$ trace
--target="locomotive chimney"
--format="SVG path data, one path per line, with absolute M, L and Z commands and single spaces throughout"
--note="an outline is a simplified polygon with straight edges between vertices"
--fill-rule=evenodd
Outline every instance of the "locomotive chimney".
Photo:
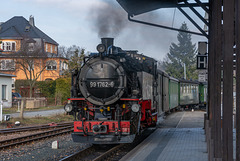
M 106 47 L 107 50 L 109 46 L 113 46 L 113 43 L 114 39 L 112 38 L 101 38 L 102 44 L 104 44 Z

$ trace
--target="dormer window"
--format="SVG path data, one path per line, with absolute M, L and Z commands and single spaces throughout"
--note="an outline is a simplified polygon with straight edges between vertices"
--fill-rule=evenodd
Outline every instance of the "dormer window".
M 30 26 L 26 26 L 25 28 L 25 32 L 29 32 L 31 27 Z
M 1 49 L 3 49 L 3 51 L 16 51 L 16 42 L 12 41 L 3 41 L 1 45 Z
M 48 44 L 45 45 L 46 49 L 46 52 L 48 52 Z
M 28 44 L 29 46 L 29 51 L 32 51 L 30 52 L 34 51 L 34 43 L 30 43 Z

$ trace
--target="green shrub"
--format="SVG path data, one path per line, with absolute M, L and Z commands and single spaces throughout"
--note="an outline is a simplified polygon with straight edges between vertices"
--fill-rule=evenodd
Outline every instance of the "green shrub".
M 50 81 L 41 81 L 37 82 L 37 87 L 41 90 L 39 91 L 43 94 L 41 95 L 48 98 L 53 98 L 55 97 L 56 87 L 56 81 L 54 80 Z
M 71 79 L 69 78 L 60 78 L 56 80 L 56 91 L 55 96 L 57 100 L 57 104 L 61 104 L 66 101 L 68 100 L 66 99 L 70 97 L 71 83 Z

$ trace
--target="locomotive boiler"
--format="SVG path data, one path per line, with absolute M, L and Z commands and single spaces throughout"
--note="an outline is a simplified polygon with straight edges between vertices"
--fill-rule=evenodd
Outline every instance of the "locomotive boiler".
M 81 69 L 75 70 L 72 74 L 72 79 L 71 98 L 68 99 L 68 104 L 64 107 L 67 112 L 73 113 L 75 117 L 74 126 L 74 131 L 72 134 L 73 141 L 80 142 L 99 144 L 130 143 L 133 142 L 134 138 L 143 130 L 148 127 L 157 125 L 157 108 L 155 98 L 157 86 L 156 84 L 157 74 L 157 62 L 152 58 L 137 53 L 137 51 L 131 50 L 123 50 L 120 48 L 113 45 L 113 38 L 102 38 L 102 42 L 97 47 L 98 53 L 92 53 L 89 57 L 85 57 Z

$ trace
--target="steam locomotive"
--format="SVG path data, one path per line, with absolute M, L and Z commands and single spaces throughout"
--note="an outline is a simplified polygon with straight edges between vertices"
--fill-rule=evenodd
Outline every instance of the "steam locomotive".
M 98 53 L 92 53 L 89 57 L 85 57 L 83 65 L 80 70 L 75 70 L 72 74 L 72 79 L 71 98 L 68 99 L 68 104 L 65 105 L 65 110 L 74 114 L 75 118 L 74 127 L 74 131 L 72 134 L 73 141 L 85 143 L 104 144 L 131 143 L 135 139 L 136 135 L 141 134 L 141 131 L 149 127 L 154 127 L 158 122 L 158 117 L 171 110 L 180 106 L 188 107 L 197 105 L 200 103 L 198 90 L 200 85 L 198 82 L 183 82 L 174 78 L 170 77 L 165 73 L 157 68 L 157 61 L 152 58 L 139 54 L 133 50 L 124 50 L 113 45 L 113 38 L 102 38 L 102 43 L 97 46 Z M 186 95 L 192 92 L 192 96 Z M 184 97 L 179 96 L 184 93 Z M 187 97 L 188 102 L 184 101 Z

